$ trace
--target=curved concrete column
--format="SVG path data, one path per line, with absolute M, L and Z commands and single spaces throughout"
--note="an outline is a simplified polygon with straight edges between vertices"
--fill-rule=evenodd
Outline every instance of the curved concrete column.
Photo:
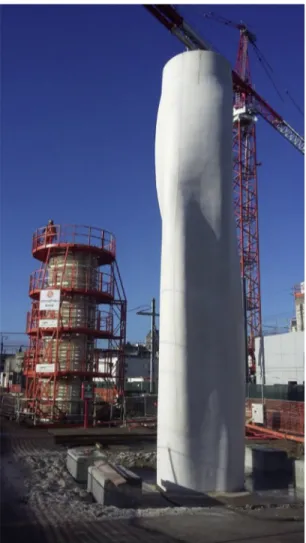
M 244 485 L 244 392 L 245 383 L 244 362 L 244 330 L 240 274 L 233 209 L 232 184 L 232 81 L 230 64 L 219 55 L 204 51 L 193 51 L 178 55 L 169 61 L 163 71 L 162 90 L 156 129 L 156 183 L 162 222 L 161 284 L 160 289 L 160 331 L 157 474 L 158 484 L 166 489 L 174 485 L 198 491 L 239 491 Z

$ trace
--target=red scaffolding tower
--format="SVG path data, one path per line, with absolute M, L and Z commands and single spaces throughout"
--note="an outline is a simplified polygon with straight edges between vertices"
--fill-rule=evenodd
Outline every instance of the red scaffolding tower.
M 33 234 L 32 256 L 41 262 L 41 268 L 33 273 L 30 278 L 29 296 L 32 300 L 32 307 L 27 316 L 27 330 L 30 340 L 30 345 L 25 355 L 24 372 L 26 379 L 26 397 L 28 402 L 27 409 L 39 419 L 53 422 L 62 421 L 81 422 L 83 411 L 81 396 L 82 383 L 90 383 L 94 389 L 96 380 L 108 380 L 111 384 L 111 390 L 116 389 L 118 395 L 124 394 L 124 346 L 126 342 L 126 298 L 116 258 L 116 244 L 114 236 L 104 230 L 92 227 L 69 225 L 52 225 L 51 228 L 40 228 Z

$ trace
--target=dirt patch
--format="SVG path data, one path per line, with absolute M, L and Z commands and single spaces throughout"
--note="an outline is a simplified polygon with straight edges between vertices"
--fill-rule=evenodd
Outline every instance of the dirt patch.
M 258 439 L 260 440 L 252 439 L 246 439 L 245 442 L 246 445 L 262 445 L 269 448 L 273 448 L 282 450 L 286 451 L 289 458 L 299 459 L 304 458 L 304 444 L 295 442 L 290 440 L 280 439 L 282 440 L 276 439 L 272 440 L 266 439 L 268 440 Z

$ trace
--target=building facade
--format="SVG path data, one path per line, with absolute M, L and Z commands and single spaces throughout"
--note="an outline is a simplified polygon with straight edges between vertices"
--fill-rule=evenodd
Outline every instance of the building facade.
M 288 333 L 264 336 L 262 340 L 259 338 L 255 338 L 256 372 L 258 384 L 275 385 L 286 385 L 289 383 L 304 384 L 304 378 L 305 362 L 304 335 L 304 331 L 294 331 Z

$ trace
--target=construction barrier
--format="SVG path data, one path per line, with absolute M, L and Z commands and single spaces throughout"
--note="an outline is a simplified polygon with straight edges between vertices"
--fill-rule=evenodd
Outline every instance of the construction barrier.
M 116 400 L 118 395 L 118 392 L 116 388 L 110 388 L 98 387 L 94 389 L 94 393 L 97 400 L 99 400 L 110 403 L 115 403 Z
M 0 411 L 2 416 L 14 419 L 20 422 L 24 420 L 30 421 L 35 425 L 39 424 L 63 426 L 81 426 L 84 424 L 85 412 L 85 407 L 84 400 L 56 400 L 56 401 L 37 399 L 27 399 L 21 394 L 3 393 L 0 397 Z M 121 398 L 117 403 L 109 401 L 109 388 L 107 391 L 107 398 L 104 394 L 97 394 L 94 400 L 88 400 L 88 417 L 86 416 L 88 426 L 95 426 L 107 424 L 122 424 L 136 422 L 157 420 L 157 396 L 149 395 Z M 107 390 L 102 388 L 98 391 L 105 391 Z
M 263 398 L 264 410 L 264 426 L 269 429 L 286 434 L 294 434 L 304 436 L 304 402 L 295 402 L 284 400 L 274 400 Z M 246 418 L 251 420 L 252 414 L 252 404 L 258 404 L 262 403 L 262 400 L 258 398 L 248 398 L 246 401 Z
M 39 406 L 31 404 L 37 400 L 29 400 L 19 393 L 11 394 L 0 390 L 0 411 L 2 415 L 19 420 L 26 418 L 32 419 L 34 424 L 40 420 L 47 422 L 61 424 L 83 425 L 84 420 L 84 400 L 60 400 L 53 402 L 40 400 Z M 110 403 L 108 398 L 96 394 L 94 401 L 89 401 L 88 409 L 89 417 L 88 422 L 90 426 L 112 423 L 116 424 L 123 423 L 147 421 L 157 421 L 157 395 L 128 396 L 115 403 L 115 396 Z M 285 400 L 279 400 L 252 398 L 247 398 L 245 405 L 246 423 L 256 423 L 252 418 L 252 404 L 261 404 L 263 400 L 264 410 L 264 422 L 263 427 L 285 435 L 290 434 L 304 437 L 304 402 L 293 402 Z

